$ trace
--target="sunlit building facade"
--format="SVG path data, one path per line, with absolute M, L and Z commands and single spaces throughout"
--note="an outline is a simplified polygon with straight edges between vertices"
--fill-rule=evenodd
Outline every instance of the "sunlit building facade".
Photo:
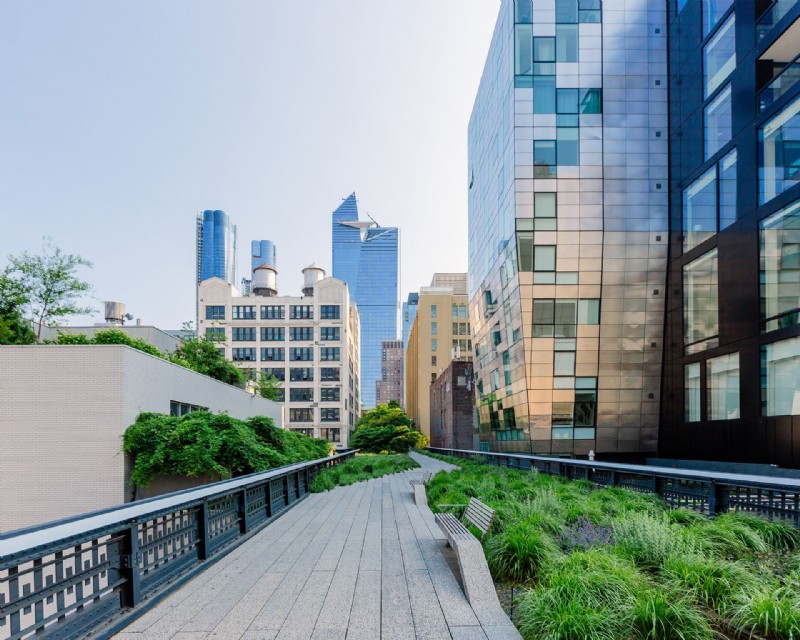
M 603 0 L 551 0 L 503 0 L 468 129 L 469 289 L 481 447 L 490 450 L 582 455 L 592 450 L 607 457 L 657 452 L 668 237 L 668 155 L 666 2 L 647 0 Z
M 361 320 L 361 396 L 364 407 L 374 407 L 376 403 L 376 382 L 381 379 L 382 341 L 397 339 L 397 323 L 399 292 L 399 230 L 395 227 L 382 227 L 372 220 L 359 220 L 356 196 L 353 192 L 332 214 L 332 252 L 333 276 L 348 283 L 352 299 L 358 304 Z
M 409 333 L 409 342 L 406 349 L 405 392 L 406 397 L 405 410 L 424 435 L 431 436 L 430 409 L 430 386 L 447 368 L 453 360 L 470 360 L 472 351 L 471 330 L 468 314 L 468 299 L 466 287 L 466 274 L 460 274 L 460 278 L 438 278 L 439 275 L 451 276 L 455 274 L 435 274 L 430 287 L 422 287 L 419 292 L 417 313 Z

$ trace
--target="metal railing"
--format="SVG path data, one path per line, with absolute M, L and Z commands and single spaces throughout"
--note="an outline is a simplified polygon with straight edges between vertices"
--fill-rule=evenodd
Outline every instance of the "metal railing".
M 357 452 L 351 452 L 258 473 L 63 520 L 0 535 L 0 640 L 20 640 L 24 638 L 107 638 L 139 614 L 307 496 L 311 481 L 320 470 L 348 459 Z
M 777 101 L 793 87 L 800 79 L 800 54 L 785 65 L 778 75 L 773 78 L 758 94 L 759 111 L 763 111 Z
M 684 507 L 710 515 L 733 511 L 757 514 L 773 519 L 785 520 L 800 528 L 800 479 L 682 469 L 644 465 L 637 465 L 518 454 L 505 454 L 466 450 L 428 448 L 430 452 L 523 470 L 533 470 L 574 480 L 587 480 L 600 486 L 616 486 L 639 492 L 657 494 L 672 507 Z

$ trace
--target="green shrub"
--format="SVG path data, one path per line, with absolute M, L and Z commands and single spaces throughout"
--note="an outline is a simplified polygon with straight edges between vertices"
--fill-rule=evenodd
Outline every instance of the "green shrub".
M 763 552 L 767 550 L 767 544 L 759 531 L 752 524 L 751 519 L 731 513 L 717 516 L 709 520 L 699 521 L 690 528 L 700 538 L 726 557 L 735 558 L 751 552 Z
M 560 555 L 560 551 L 552 536 L 541 529 L 526 523 L 517 523 L 492 536 L 486 543 L 486 558 L 491 573 L 498 580 L 524 583 L 534 580 L 542 567 L 551 563 Z
M 638 594 L 632 609 L 630 623 L 636 638 L 644 640 L 703 640 L 715 637 L 706 616 L 689 602 L 677 595 L 654 589 Z
M 724 612 L 728 607 L 740 585 L 747 583 L 752 579 L 744 568 L 736 564 L 706 556 L 692 554 L 671 557 L 664 562 L 662 575 L 675 590 L 687 592 L 696 602 L 714 609 L 719 612 Z
M 515 617 L 515 622 L 525 640 L 617 640 L 624 635 L 624 624 L 612 609 L 603 607 L 597 608 L 583 601 L 566 599 L 563 593 L 552 589 L 535 589 L 523 596 Z
M 207 474 L 225 477 L 238 476 L 269 469 L 300 461 L 318 459 L 327 456 L 329 446 L 327 442 L 276 428 L 269 417 L 254 417 L 247 421 L 237 420 L 225 414 L 215 414 L 205 411 L 197 411 L 178 417 L 154 413 L 142 413 L 123 435 L 123 451 L 135 456 L 131 479 L 137 486 L 147 486 L 156 474 L 171 474 L 194 476 Z
M 600 640 L 624 638 L 629 635 L 631 612 L 638 594 L 648 588 L 646 579 L 626 560 L 598 548 L 584 551 L 577 551 L 551 564 L 545 571 L 540 585 L 523 596 L 515 619 L 525 639 L 596 639 Z
M 326 491 L 338 486 L 345 486 L 366 480 L 419 467 L 419 465 L 406 454 L 376 455 L 369 454 L 357 454 L 355 457 L 337 465 L 325 469 L 315 477 L 310 486 L 310 491 L 316 493 Z
M 800 529 L 787 522 L 766 519 L 755 515 L 737 514 L 729 514 L 723 517 L 733 519 L 744 526 L 756 531 L 768 547 L 777 550 L 793 550 L 800 547 Z
M 800 637 L 800 593 L 796 590 L 785 587 L 778 587 L 768 584 L 754 585 L 738 594 L 732 604 L 731 621 L 734 626 L 748 634 L 756 634 L 769 639 L 783 639 Z
M 650 569 L 657 569 L 670 556 L 688 553 L 694 548 L 680 525 L 673 524 L 663 514 L 655 515 L 645 512 L 632 512 L 622 515 L 613 521 L 612 527 L 618 552 L 634 561 L 639 566 Z

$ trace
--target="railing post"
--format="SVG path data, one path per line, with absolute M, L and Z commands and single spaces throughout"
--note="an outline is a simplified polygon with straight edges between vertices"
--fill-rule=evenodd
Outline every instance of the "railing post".
M 207 500 L 205 498 L 198 507 L 197 518 L 197 551 L 199 560 L 204 562 L 208 557 L 210 548 L 209 531 L 209 513 Z
M 240 527 L 240 534 L 245 535 L 249 529 L 248 516 L 248 506 L 247 487 L 243 487 L 239 495 L 238 500 L 239 523 Z
M 134 607 L 139 603 L 141 595 L 140 585 L 139 562 L 140 558 L 138 532 L 138 524 L 134 522 L 122 532 L 122 537 L 120 559 L 120 573 L 124 576 L 125 581 L 120 592 L 121 607 Z
M 616 474 L 615 470 L 611 469 L 609 473 L 609 486 L 616 486 Z
M 266 503 L 266 512 L 267 518 L 271 518 L 273 513 L 272 504 L 272 481 L 267 481 L 265 486 L 266 496 L 265 505 Z
M 724 485 L 720 485 L 712 480 L 709 485 L 708 504 L 709 516 L 726 512 L 728 508 L 728 492 Z
M 282 480 L 283 487 L 284 501 L 284 506 L 289 506 L 290 502 L 289 497 L 289 491 L 288 476 L 284 476 Z

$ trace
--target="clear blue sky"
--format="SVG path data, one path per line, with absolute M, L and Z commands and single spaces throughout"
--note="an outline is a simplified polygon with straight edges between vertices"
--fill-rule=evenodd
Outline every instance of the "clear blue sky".
M 466 271 L 466 128 L 500 0 L 310 0 L 303 2 L 268 0 L 69 0 L 3 0 L 0 4 L 0 190 L 2 197 L 1 266 L 8 254 L 39 250 L 46 234 L 67 252 L 80 253 L 96 265 L 84 275 L 94 286 L 96 300 L 119 300 L 146 323 L 170 329 L 193 317 L 195 265 L 194 217 L 205 208 L 225 209 L 239 226 L 240 274 L 247 268 L 250 239 L 272 239 L 278 246 L 279 286 L 282 293 L 299 295 L 302 267 L 315 261 L 330 269 L 330 212 L 354 190 L 361 208 L 383 225 L 402 228 L 402 297 L 428 283 L 434 271 Z

